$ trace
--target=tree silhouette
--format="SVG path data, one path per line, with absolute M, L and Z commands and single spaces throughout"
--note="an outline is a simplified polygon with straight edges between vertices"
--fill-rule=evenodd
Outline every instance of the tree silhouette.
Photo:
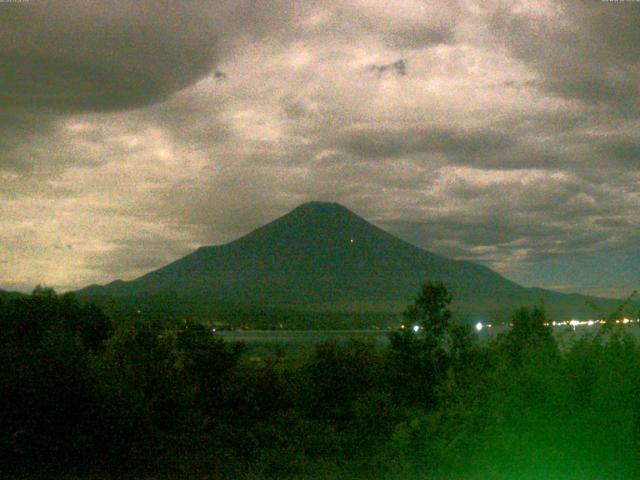
M 451 317 L 451 312 L 449 309 L 452 297 L 444 283 L 440 281 L 429 281 L 422 286 L 419 294 L 412 305 L 407 308 L 404 313 L 404 317 L 406 321 L 419 325 L 423 331 L 426 338 L 430 338 L 436 341 L 442 340 L 447 330 Z
M 404 311 L 405 322 L 409 328 L 405 328 L 403 332 L 395 332 L 390 335 L 392 366 L 396 371 L 392 382 L 397 393 L 404 399 L 412 399 L 422 405 L 432 405 L 435 401 L 435 389 L 444 376 L 449 362 L 445 345 L 447 341 L 451 312 L 448 308 L 452 297 L 444 283 L 439 281 L 429 281 L 423 285 L 413 304 Z M 417 334 L 412 330 L 417 324 L 422 330 Z

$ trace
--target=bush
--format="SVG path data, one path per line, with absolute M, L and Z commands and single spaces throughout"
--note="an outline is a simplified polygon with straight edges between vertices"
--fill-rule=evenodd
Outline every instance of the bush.
M 513 328 L 495 341 L 478 344 L 467 327 L 449 323 L 449 294 L 441 284 L 427 284 L 406 318 L 422 321 L 423 330 L 416 334 L 412 329 L 392 335 L 389 347 L 381 348 L 359 341 L 322 343 L 306 356 L 247 357 L 242 345 L 230 345 L 215 337 L 206 327 L 190 321 L 167 323 L 123 319 L 114 330 L 112 323 L 98 308 L 81 305 L 72 297 L 41 288 L 29 296 L 0 304 L 0 395 L 0 473 L 42 474 L 46 477 L 88 473 L 129 477 L 164 473 L 172 477 L 249 478 L 532 478 L 575 477 L 579 471 L 586 478 L 636 478 L 640 472 L 640 345 L 621 328 L 582 338 L 560 349 L 548 327 L 549 320 L 541 309 L 519 309 L 512 318 Z

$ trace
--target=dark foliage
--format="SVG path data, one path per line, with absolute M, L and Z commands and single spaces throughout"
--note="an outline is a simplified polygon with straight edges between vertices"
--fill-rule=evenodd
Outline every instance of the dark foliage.
M 420 293 L 413 304 L 406 310 L 404 315 L 407 322 L 418 324 L 423 330 L 425 340 L 430 342 L 434 345 L 441 341 L 447 330 L 451 317 L 451 312 L 448 307 L 453 299 L 443 282 L 436 281 L 432 281 L 423 285 Z
M 479 342 L 467 327 L 450 322 L 450 293 L 442 283 L 427 283 L 405 315 L 406 326 L 421 325 L 417 333 L 411 327 L 390 336 L 390 346 L 382 348 L 356 340 L 347 343 L 325 342 L 306 356 L 249 357 L 241 344 L 227 344 L 195 322 L 154 322 L 132 314 L 113 323 L 99 308 L 81 305 L 71 296 L 39 288 L 30 296 L 12 298 L 0 304 L 0 474 L 52 477 L 70 474 L 123 477 L 165 474 L 172 478 L 511 478 L 575 478 L 575 472 L 586 472 L 584 478 L 637 478 L 640 464 L 640 346 L 621 328 L 577 339 L 559 348 L 542 308 L 520 309 L 512 315 L 512 328 L 500 338 Z

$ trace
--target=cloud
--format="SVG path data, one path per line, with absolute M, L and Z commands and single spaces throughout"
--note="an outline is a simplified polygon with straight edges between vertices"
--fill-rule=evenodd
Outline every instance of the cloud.
M 364 158 L 373 159 L 383 157 L 396 157 L 421 153 L 440 153 L 451 156 L 451 161 L 463 157 L 467 159 L 508 148 L 514 143 L 513 139 L 498 131 L 487 130 L 481 131 L 465 131 L 459 128 L 427 127 L 391 129 L 377 128 L 368 128 L 351 129 L 339 133 L 335 147 L 344 149 L 350 153 Z
M 0 106 L 5 110 L 30 111 L 46 109 L 50 111 L 100 111 L 132 108 L 156 102 L 206 75 L 233 44 L 233 39 L 247 31 L 254 34 L 265 28 L 251 22 L 277 23 L 286 13 L 286 9 L 276 15 L 279 3 L 265 7 L 264 2 L 234 1 L 161 1 L 87 2 L 76 0 L 44 0 L 3 6 L 0 18 L 0 64 L 3 74 L 0 78 Z
M 83 268 L 89 271 L 98 270 L 116 278 L 127 279 L 135 278 L 141 271 L 145 272 L 155 268 L 160 264 L 166 263 L 168 259 L 177 258 L 193 251 L 194 245 L 179 240 L 170 235 L 147 235 L 137 235 L 129 238 L 117 240 L 104 251 L 90 254 L 85 259 Z M 139 251 L 139 244 L 145 244 L 144 253 Z
M 31 144 L 41 138 L 47 137 L 52 133 L 53 127 L 48 118 L 36 115 L 19 115 L 5 112 L 0 114 L 0 172 L 5 171 L 23 171 L 30 168 L 30 164 L 24 157 L 23 153 L 25 145 Z
M 640 175 L 635 168 L 639 142 L 635 83 L 638 42 L 633 42 L 636 11 L 625 6 L 547 2 L 449 2 L 356 0 L 175 2 L 128 1 L 124 3 L 33 1 L 26 4 L 0 4 L 0 66 L 11 73 L 0 78 L 0 254 L 0 275 L 5 286 L 44 283 L 67 288 L 137 276 L 169 262 L 198 245 L 227 243 L 309 199 L 338 201 L 381 226 L 437 253 L 483 262 L 529 284 L 565 284 L 549 269 L 560 269 L 567 258 L 609 252 L 631 252 L 637 242 Z
M 388 71 L 392 71 L 399 75 L 404 76 L 407 74 L 407 63 L 405 60 L 401 59 L 394 62 L 386 64 L 380 65 L 373 64 L 368 67 L 368 69 L 378 73 L 380 75 L 381 75 Z
M 353 0 L 339 3 L 338 10 L 342 16 L 357 20 L 366 30 L 378 32 L 386 44 L 395 49 L 418 49 L 440 44 L 453 42 L 455 34 L 455 28 L 459 18 L 461 8 L 458 1 L 439 3 L 420 0 L 393 0 L 379 1 Z
M 640 71 L 638 56 L 640 52 L 640 38 L 637 27 L 640 17 L 640 8 L 632 2 L 588 2 L 572 1 L 563 3 L 539 1 L 541 7 L 538 11 L 521 8 L 524 2 L 515 2 L 508 7 L 496 10 L 492 19 L 492 27 L 498 38 L 519 58 L 526 62 L 540 74 L 540 86 L 555 94 L 568 98 L 575 98 L 587 103 L 611 108 L 624 115 L 637 115 L 639 106 L 637 102 L 638 87 L 636 79 Z

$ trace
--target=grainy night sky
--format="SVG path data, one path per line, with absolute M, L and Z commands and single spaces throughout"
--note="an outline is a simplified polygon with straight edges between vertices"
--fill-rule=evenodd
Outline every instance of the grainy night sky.
M 199 246 L 229 241 L 309 200 L 336 201 L 400 237 L 445 256 L 476 260 L 523 284 L 611 296 L 624 296 L 640 284 L 640 2 L 519 1 L 329 0 L 325 1 L 247 0 L 0 1 L 0 288 L 30 290 L 38 282 L 63 290 L 119 279 L 130 279 L 173 260 Z

